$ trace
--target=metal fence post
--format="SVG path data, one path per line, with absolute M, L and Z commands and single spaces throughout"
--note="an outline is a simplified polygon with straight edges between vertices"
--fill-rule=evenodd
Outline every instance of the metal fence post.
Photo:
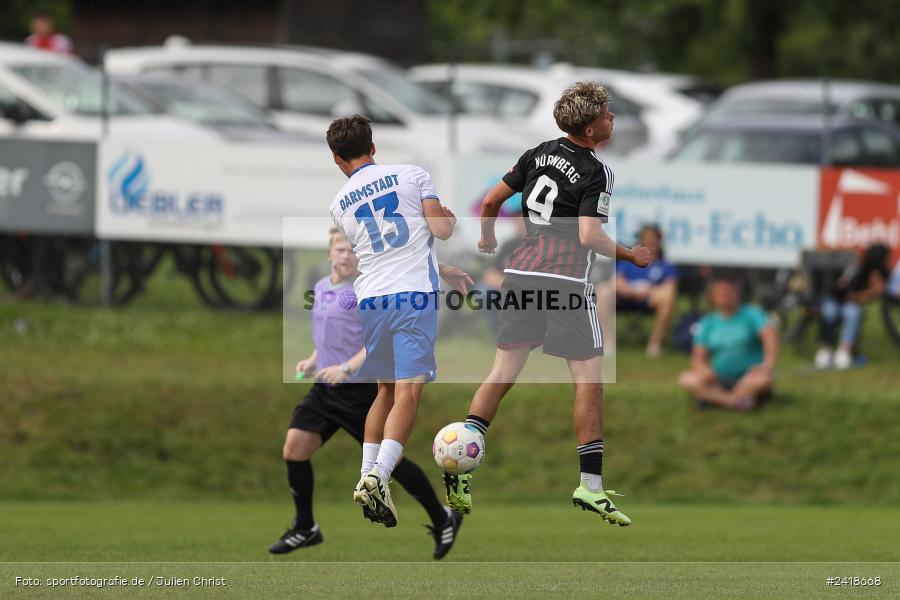
M 100 265 L 101 273 L 101 306 L 105 308 L 112 307 L 112 270 L 111 243 L 107 240 L 100 241 L 101 257 Z M 107 137 L 109 126 L 109 76 L 105 64 L 105 59 L 108 47 L 105 43 L 99 49 L 99 59 L 102 76 L 101 105 L 101 127 L 100 144 Z

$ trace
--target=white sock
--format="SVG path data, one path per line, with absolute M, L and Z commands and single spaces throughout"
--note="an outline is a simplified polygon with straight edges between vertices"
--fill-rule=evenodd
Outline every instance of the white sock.
M 601 475 L 582 472 L 580 475 L 582 484 L 589 490 L 595 492 L 603 491 Z
M 389 479 L 392 472 L 402 456 L 403 450 L 403 445 L 394 440 L 388 439 L 384 439 L 381 444 L 374 467 L 385 480 Z
M 363 477 L 371 471 L 374 465 L 379 453 L 380 444 L 376 443 L 363 443 L 362 448 L 363 452 L 362 456 L 361 473 Z

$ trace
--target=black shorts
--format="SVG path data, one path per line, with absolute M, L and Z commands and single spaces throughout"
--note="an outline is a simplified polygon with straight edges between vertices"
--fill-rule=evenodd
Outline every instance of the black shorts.
M 656 311 L 649 303 L 647 300 L 638 300 L 616 297 L 616 311 L 652 314 Z
M 574 360 L 584 360 L 603 355 L 603 339 L 596 308 L 593 284 L 557 278 L 506 273 L 501 287 L 500 312 L 500 324 L 497 340 L 497 347 L 503 349 L 543 346 L 543 353 Z
M 354 383 L 332 386 L 316 382 L 309 390 L 303 400 L 295 407 L 290 424 L 292 428 L 320 434 L 324 443 L 341 427 L 360 443 L 363 442 L 364 431 L 367 414 L 377 394 L 377 383 Z

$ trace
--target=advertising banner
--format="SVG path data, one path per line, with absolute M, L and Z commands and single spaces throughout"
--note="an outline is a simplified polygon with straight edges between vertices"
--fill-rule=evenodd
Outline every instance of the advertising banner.
M 111 139 L 101 143 L 98 164 L 97 232 L 103 238 L 276 246 L 282 246 L 282 219 L 286 217 L 320 217 L 327 214 L 327 207 L 336 192 L 346 180 L 333 163 L 331 154 L 318 145 L 311 147 L 297 145 L 263 146 L 236 144 L 181 144 L 141 142 L 137 144 L 125 140 Z M 322 233 L 313 231 L 292 242 L 298 245 L 322 246 Z
M 900 259 L 900 172 L 869 169 L 830 168 L 821 170 L 818 241 L 821 248 L 826 249 L 851 248 L 862 249 L 876 242 L 884 243 L 892 248 L 895 260 Z
M 94 229 L 94 217 L 96 144 L 92 143 L 24 140 L 23 139 L 0 139 L 0 231 L 26 231 L 46 233 L 90 235 Z
M 816 243 L 816 211 L 818 196 L 818 168 L 802 166 L 737 166 L 637 163 L 618 161 L 613 165 L 614 181 L 610 213 L 616 220 L 616 238 L 631 245 L 640 226 L 646 223 L 656 223 L 664 232 L 667 258 L 678 263 L 765 267 L 796 267 L 801 249 L 814 247 Z M 458 197 L 469 211 L 476 211 L 479 200 L 515 162 L 516 158 L 486 160 L 474 157 L 460 159 L 454 169 Z M 503 207 L 512 213 L 521 202 L 518 194 Z

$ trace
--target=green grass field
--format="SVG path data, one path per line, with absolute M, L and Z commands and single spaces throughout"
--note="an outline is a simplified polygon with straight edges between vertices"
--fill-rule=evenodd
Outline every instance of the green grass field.
M 130 577 L 226 577 L 228 597 L 267 597 L 292 590 L 307 597 L 357 597 L 361 585 L 368 595 L 402 598 L 444 597 L 454 590 L 467 590 L 468 598 L 511 597 L 698 598 L 817 598 L 829 593 L 861 594 L 861 588 L 834 591 L 826 586 L 827 576 L 882 577 L 881 587 L 864 589 L 865 597 L 895 597 L 900 589 L 899 512 L 892 508 L 858 508 L 850 520 L 845 507 L 769 507 L 628 505 L 636 524 L 628 529 L 613 527 L 563 502 L 522 506 L 483 503 L 465 522 L 457 545 L 443 564 L 430 562 L 431 541 L 419 525 L 425 516 L 409 498 L 397 494 L 402 523 L 393 531 L 365 522 L 350 503 L 319 505 L 316 515 L 326 539 L 322 545 L 274 559 L 265 552 L 286 519 L 285 503 L 231 501 L 3 504 L 0 559 L 10 562 L 0 565 L 0 594 L 4 597 L 47 597 L 36 591 L 14 586 L 15 577 L 101 577 L 121 574 Z M 222 597 L 223 588 L 182 588 L 183 597 Z M 100 597 L 96 589 L 66 590 L 62 597 Z M 140 591 L 140 597 L 170 597 L 171 589 L 151 588 Z M 133 597 L 134 590 L 104 590 L 105 594 Z
M 696 410 L 673 384 L 687 358 L 672 354 L 646 362 L 637 346 L 621 348 L 615 382 L 606 390 L 606 484 L 628 495 L 620 503 L 636 522 L 630 529 L 613 528 L 571 507 L 567 499 L 577 479 L 568 385 L 522 385 L 514 389 L 489 433 L 488 460 L 475 477 L 476 511 L 466 522 L 458 546 L 444 563 L 432 564 L 422 511 L 398 492 L 402 524 L 391 532 L 364 522 L 346 498 L 358 474 L 357 447 L 340 434 L 314 459 L 318 519 L 327 539 L 322 546 L 274 560 L 265 551 L 291 518 L 280 448 L 290 412 L 307 387 L 282 384 L 282 315 L 215 313 L 198 305 L 186 284 L 162 270 L 146 294 L 124 309 L 109 311 L 52 303 L 0 304 L 0 594 L 0 598 L 214 597 L 247 598 L 279 596 L 417 598 L 464 597 L 756 598 L 897 597 L 900 592 L 900 374 L 898 349 L 887 343 L 875 314 L 868 315 L 864 336 L 867 367 L 844 373 L 815 373 L 809 366 L 812 352 L 786 348 L 778 369 L 778 391 L 771 403 L 751 414 Z M 74 576 L 227 577 L 227 588 L 58 589 L 15 587 L 15 577 Z M 463 415 L 474 385 L 430 384 L 408 453 L 438 479 L 428 450 L 436 428 Z M 882 576 L 881 588 L 826 587 L 826 577 Z

